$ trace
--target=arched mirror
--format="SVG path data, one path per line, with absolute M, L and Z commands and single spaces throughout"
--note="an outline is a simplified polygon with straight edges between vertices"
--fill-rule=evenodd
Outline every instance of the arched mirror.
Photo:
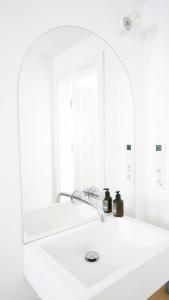
M 84 204 L 75 206 L 68 197 L 56 197 L 61 192 L 67 192 L 71 194 L 74 190 L 85 190 L 93 186 L 103 189 L 109 187 L 113 198 L 116 190 L 120 190 L 124 203 L 124 210 L 126 215 L 133 215 L 134 211 L 134 149 L 133 99 L 129 80 L 126 69 L 115 51 L 102 39 L 93 33 L 81 28 L 68 26 L 54 29 L 46 33 L 36 40 L 26 54 L 21 69 L 19 81 L 19 111 L 20 133 L 21 173 L 24 243 L 26 243 L 43 237 L 90 221 L 98 217 L 97 211 Z

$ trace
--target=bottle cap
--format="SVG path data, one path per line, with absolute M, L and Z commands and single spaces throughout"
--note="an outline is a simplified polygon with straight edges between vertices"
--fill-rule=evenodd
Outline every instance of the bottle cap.
M 121 198 L 120 191 L 116 191 L 116 200 L 120 200 Z
M 110 196 L 109 188 L 105 188 L 102 190 L 105 190 L 105 197 L 107 198 L 111 197 Z

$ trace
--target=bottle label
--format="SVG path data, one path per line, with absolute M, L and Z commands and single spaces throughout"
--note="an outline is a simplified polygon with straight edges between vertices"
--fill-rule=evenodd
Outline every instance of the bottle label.
M 109 211 L 108 206 L 108 201 L 104 201 L 103 204 L 103 208 L 104 212 L 108 212 Z
M 117 209 L 116 210 L 116 205 L 114 203 L 113 208 L 113 214 L 116 215 Z

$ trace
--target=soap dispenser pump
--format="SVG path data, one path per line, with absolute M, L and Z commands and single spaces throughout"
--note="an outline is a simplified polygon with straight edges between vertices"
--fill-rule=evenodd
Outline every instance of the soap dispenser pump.
M 116 195 L 114 200 L 113 201 L 113 215 L 116 217 L 122 217 L 124 213 L 123 200 L 121 198 L 120 191 L 116 191 Z
M 103 209 L 105 213 L 111 213 L 112 211 L 112 197 L 110 195 L 109 189 L 107 188 L 102 189 L 105 190 L 105 196 L 103 202 Z

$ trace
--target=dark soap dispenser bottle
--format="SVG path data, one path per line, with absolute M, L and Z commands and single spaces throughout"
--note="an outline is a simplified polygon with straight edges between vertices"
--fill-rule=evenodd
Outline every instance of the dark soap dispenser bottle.
M 112 197 L 110 195 L 109 189 L 107 188 L 102 189 L 105 190 L 105 197 L 103 201 L 103 209 L 105 213 L 111 213 L 112 211 Z
M 113 215 L 116 217 L 122 217 L 124 214 L 124 209 L 123 200 L 121 198 L 120 191 L 117 191 L 116 194 L 116 196 L 114 200 L 113 201 Z

